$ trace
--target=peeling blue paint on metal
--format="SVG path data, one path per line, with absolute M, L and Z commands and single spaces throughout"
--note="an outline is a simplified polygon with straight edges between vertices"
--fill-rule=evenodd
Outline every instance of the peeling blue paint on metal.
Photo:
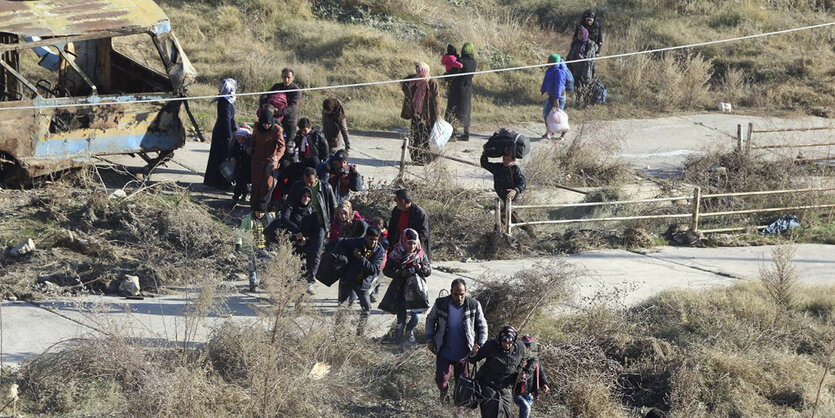
M 161 133 L 146 133 L 142 134 L 114 137 L 81 138 L 61 140 L 39 141 L 36 147 L 34 158 L 39 159 L 62 159 L 71 158 L 79 162 L 79 157 L 87 161 L 92 155 L 121 154 L 139 152 L 149 152 L 174 149 L 178 143 L 176 135 Z

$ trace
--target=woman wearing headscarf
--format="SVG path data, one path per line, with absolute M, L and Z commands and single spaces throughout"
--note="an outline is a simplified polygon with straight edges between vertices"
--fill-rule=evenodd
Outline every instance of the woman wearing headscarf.
M 410 130 L 411 146 L 417 148 L 410 150 L 412 161 L 417 164 L 424 164 L 432 161 L 432 155 L 428 153 L 428 140 L 432 127 L 439 117 L 439 87 L 437 81 L 430 79 L 430 69 L 427 63 L 420 62 L 415 65 L 415 74 L 404 77 L 411 80 L 402 83 L 401 87 L 405 97 L 401 114 L 402 118 L 411 120 Z
M 368 225 L 367 220 L 360 215 L 358 211 L 353 210 L 351 202 L 346 199 L 337 206 L 336 214 L 330 226 L 329 241 L 334 241 L 339 238 L 354 238 L 364 236 Z
M 473 88 L 472 83 L 473 75 L 462 75 L 452 78 L 445 119 L 461 129 L 462 133 L 458 136 L 458 140 L 465 141 L 469 141 L 469 133 L 471 117 L 472 90 Z M 461 55 L 458 61 L 462 64 L 462 68 L 456 71 L 459 73 L 471 73 L 476 71 L 477 67 L 477 63 L 474 57 L 474 46 L 472 42 L 467 42 L 462 46 Z
M 410 320 L 406 323 L 407 311 L 407 303 L 406 296 L 407 286 L 411 278 L 418 276 L 424 280 L 432 273 L 429 259 L 421 246 L 418 232 L 408 227 L 402 233 L 399 241 L 389 255 L 382 273 L 393 279 L 379 306 L 382 310 L 397 315 L 397 323 L 395 331 L 395 342 L 402 342 L 404 335 L 404 330 L 409 336 L 409 342 L 415 342 L 413 331 L 420 319 L 420 314 L 426 309 L 408 309 Z
M 588 37 L 596 46 L 595 50 L 599 54 L 601 48 L 603 43 L 603 30 L 600 23 L 600 20 L 592 9 L 587 9 L 581 17 L 575 29 L 574 38 L 577 38 L 581 28 L 586 29 L 588 33 Z
M 251 179 L 252 183 L 250 201 L 252 207 L 268 207 L 268 205 L 275 182 L 275 171 L 284 152 L 285 146 L 282 127 L 275 122 L 272 112 L 262 110 L 259 114 L 259 121 L 253 133 Z
M 220 165 L 227 157 L 233 136 L 237 129 L 235 118 L 235 106 L 237 83 L 235 79 L 227 78 L 220 83 L 219 94 L 223 97 L 215 98 L 211 102 L 217 102 L 217 118 L 212 133 L 211 146 L 203 183 L 208 186 L 223 190 L 227 189 L 230 185 L 220 172 Z
M 347 120 L 344 109 L 341 102 L 335 98 L 329 98 L 323 101 L 322 116 L 322 130 L 329 147 L 329 155 L 340 149 L 350 150 L 350 144 L 348 135 Z

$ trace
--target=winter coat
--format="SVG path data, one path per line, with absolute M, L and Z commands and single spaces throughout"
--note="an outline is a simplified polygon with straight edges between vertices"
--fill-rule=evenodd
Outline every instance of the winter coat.
M 475 355 L 468 358 L 471 363 L 475 363 L 480 360 L 485 359 L 484 363 L 478 370 L 476 377 L 479 381 L 495 388 L 507 388 L 512 386 L 516 381 L 518 374 L 524 370 L 527 374 L 532 369 L 532 365 L 528 364 L 531 368 L 524 369 L 526 357 L 526 348 L 522 342 L 517 340 L 508 352 L 504 351 L 499 341 L 492 339 L 484 344 Z
M 304 161 L 308 158 L 312 157 L 316 157 L 319 162 L 330 156 L 328 143 L 323 134 L 318 130 L 313 129 L 309 134 L 308 139 L 309 152 L 306 157 L 302 152 L 301 148 L 304 137 L 299 130 L 294 140 L 295 145 L 298 155 L 298 161 Z
M 338 173 L 331 173 L 331 156 L 317 166 L 317 177 L 327 182 L 331 187 L 337 199 L 337 204 L 349 199 L 351 191 L 358 192 L 363 190 L 363 179 L 361 174 L 357 171 L 356 166 L 350 165 L 348 169 Z
M 231 152 L 229 157 L 235 159 L 235 174 L 236 182 L 242 182 L 245 184 L 250 182 L 251 176 L 251 137 L 242 144 L 233 139 Z
M 347 281 L 354 288 L 364 292 L 370 288 L 373 281 L 381 272 L 383 259 L 385 255 L 385 251 L 379 243 L 372 249 L 370 257 L 365 257 L 358 259 L 354 256 L 353 251 L 357 249 L 364 251 L 366 237 L 339 240 L 336 245 L 347 255 L 348 262 L 341 279 Z
M 405 97 L 401 111 L 401 117 L 409 116 L 406 119 L 416 119 L 422 123 L 427 124 L 431 127 L 439 118 L 440 101 L 439 88 L 438 82 L 434 79 L 429 79 L 427 91 L 424 98 L 423 111 L 421 115 L 416 115 L 414 109 L 413 100 L 416 90 L 416 86 L 413 86 L 411 82 L 407 81 L 401 83 L 401 88 Z M 403 78 L 405 79 L 415 79 L 418 75 L 412 74 Z
M 318 200 L 320 207 L 314 207 L 313 210 L 318 213 L 321 211 L 322 221 L 323 219 L 322 227 L 327 229 L 331 223 L 337 206 L 336 200 L 333 192 L 329 185 L 326 182 L 319 180 Z M 290 196 L 295 196 L 296 191 L 300 188 L 305 186 L 304 181 L 300 180 L 294 183 L 290 190 Z
M 465 296 L 463 318 L 467 344 L 469 350 L 476 344 L 482 347 L 487 339 L 488 330 L 487 323 L 481 306 L 478 301 L 468 296 Z M 451 301 L 451 296 L 447 296 L 436 299 L 429 313 L 426 317 L 425 335 L 429 341 L 435 341 L 436 352 L 440 353 L 445 341 L 447 326 L 447 320 L 449 313 L 449 308 Z
M 448 99 L 446 116 L 447 120 L 451 120 L 453 115 L 460 125 L 465 128 L 469 128 L 471 116 L 471 109 L 473 85 L 472 84 L 473 75 L 465 75 L 452 78 L 450 84 Z M 457 73 L 471 73 L 477 71 L 477 62 L 471 55 L 462 55 L 459 60 L 463 67 Z
M 263 131 L 258 128 L 254 130 L 252 140 L 251 180 L 252 186 L 250 200 L 253 208 L 259 207 L 261 201 L 265 202 L 271 198 L 269 195 L 275 183 L 275 179 L 273 176 L 274 171 L 277 167 L 279 161 L 284 153 L 283 130 L 279 124 L 274 124 L 269 130 Z
M 228 182 L 221 174 L 219 168 L 220 164 L 227 158 L 229 151 L 229 142 L 233 137 L 238 128 L 235 119 L 236 106 L 223 98 L 217 100 L 217 119 L 213 129 L 209 155 L 203 183 L 206 185 L 214 187 L 224 187 L 228 186 Z
M 595 69 L 595 61 L 584 61 L 582 62 L 576 62 L 568 64 L 568 68 L 572 72 L 576 84 L 582 86 L 588 85 L 594 77 Z M 586 41 L 574 40 L 569 51 L 568 60 L 574 60 L 588 58 L 595 58 L 597 49 L 596 45 L 590 39 Z
M 321 160 L 328 155 L 333 153 L 340 149 L 350 150 L 350 143 L 348 133 L 347 122 L 346 118 L 339 120 L 333 115 L 323 111 L 322 116 L 322 129 L 329 149 L 327 154 L 319 159 Z
M 572 39 L 576 39 L 579 32 L 581 28 L 587 28 L 589 35 L 589 39 L 596 44 L 598 51 L 602 46 L 604 37 L 602 28 L 600 24 L 600 18 L 595 15 L 594 20 L 591 26 L 586 25 L 585 21 L 586 17 L 588 17 L 590 13 L 588 11 L 583 14 L 576 28 Z
M 383 274 L 393 279 L 387 290 L 379 306 L 380 309 L 395 315 L 406 310 L 405 292 L 407 282 L 412 277 L 418 275 L 425 278 L 431 275 L 431 266 L 428 258 L 425 254 L 419 258 L 411 265 L 404 265 L 400 260 L 388 259 L 383 270 Z M 403 271 L 407 272 L 404 277 Z
M 417 231 L 422 247 L 431 261 L 430 238 L 430 224 L 428 215 L 421 207 L 412 202 L 409 212 L 409 216 L 407 228 L 411 228 Z M 398 229 L 401 212 L 396 206 L 392 211 L 388 226 L 389 235 L 388 238 L 390 244 L 389 251 L 399 242 L 402 231 Z
M 541 93 L 548 93 L 551 98 L 558 98 L 564 95 L 565 90 L 566 78 L 564 71 L 564 66 L 558 64 L 550 67 L 546 70 L 541 87 Z
M 526 188 L 526 180 L 519 166 L 515 164 L 506 167 L 501 163 L 489 163 L 487 155 L 482 155 L 480 160 L 481 166 L 489 171 L 493 175 L 494 181 L 494 190 L 501 199 L 505 200 L 508 188 L 517 190 L 517 198 Z

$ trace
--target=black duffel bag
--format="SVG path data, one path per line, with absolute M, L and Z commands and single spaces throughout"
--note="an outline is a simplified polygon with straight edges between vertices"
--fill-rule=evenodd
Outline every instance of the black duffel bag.
M 456 406 L 466 407 L 472 409 L 477 409 L 482 399 L 481 387 L 475 376 L 477 371 L 477 364 L 473 364 L 472 372 L 467 378 L 463 374 L 459 376 L 455 384 L 453 399 Z
M 335 240 L 326 246 L 321 258 L 320 264 L 315 278 L 320 282 L 329 287 L 340 279 L 344 272 L 344 270 L 348 263 L 348 257 L 341 251 Z
M 483 147 L 484 154 L 488 157 L 493 158 L 501 158 L 507 149 L 512 149 L 515 159 L 521 159 L 529 154 L 531 145 L 529 139 L 513 131 L 502 128 L 493 134 L 487 141 Z

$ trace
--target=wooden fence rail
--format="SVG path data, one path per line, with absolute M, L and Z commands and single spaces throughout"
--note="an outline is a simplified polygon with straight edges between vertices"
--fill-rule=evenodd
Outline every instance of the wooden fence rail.
M 752 150 L 761 149 L 778 149 L 805 148 L 826 147 L 835 146 L 834 142 L 807 144 L 759 145 L 754 145 L 752 138 L 753 133 L 770 133 L 793 132 L 801 132 L 835 130 L 835 126 L 796 128 L 768 129 L 754 129 L 753 123 L 749 122 L 747 130 L 747 138 L 743 138 L 743 125 L 737 124 L 737 149 L 741 152 L 750 157 Z M 835 160 L 835 156 L 831 157 L 797 158 L 798 161 L 810 162 Z
M 749 228 L 743 227 L 699 230 L 699 223 L 702 218 L 757 213 L 835 208 L 835 204 L 824 204 L 748 209 L 714 212 L 701 212 L 701 203 L 707 198 L 752 196 L 759 195 L 775 195 L 793 193 L 831 192 L 835 191 L 835 187 L 829 187 L 729 193 L 701 194 L 701 188 L 695 187 L 692 195 L 667 198 L 658 198 L 638 200 L 630 200 L 606 202 L 590 202 L 563 204 L 541 205 L 524 205 L 514 206 L 511 200 L 505 204 L 500 200 L 496 198 L 496 226 L 507 234 L 511 235 L 514 227 L 518 227 L 534 225 L 553 225 L 598 222 L 612 222 L 638 220 L 676 219 L 691 218 L 690 229 L 695 232 L 709 233 L 742 230 Z M 513 210 L 524 209 L 555 209 L 560 208 L 652 203 L 684 200 L 691 201 L 689 213 L 590 218 L 567 219 L 520 222 L 514 223 L 511 216 Z M 760 230 L 765 226 L 757 226 Z

